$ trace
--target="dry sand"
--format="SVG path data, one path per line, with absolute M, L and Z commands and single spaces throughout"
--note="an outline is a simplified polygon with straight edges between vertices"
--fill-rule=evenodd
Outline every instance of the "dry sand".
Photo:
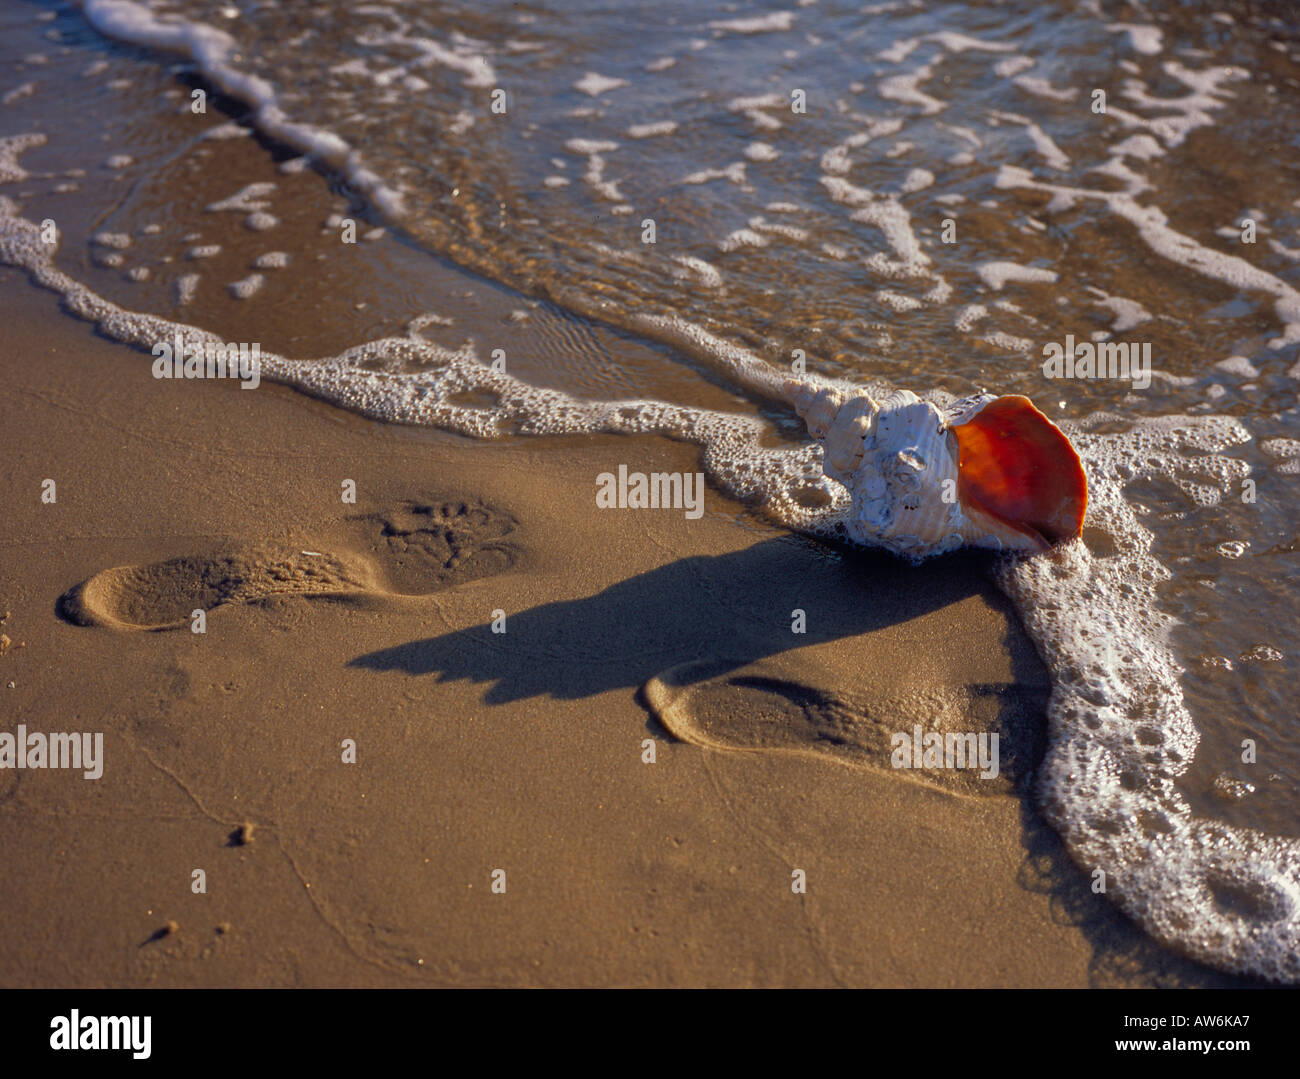
M 488 444 L 364 421 L 280 387 L 154 381 L 146 355 L 107 342 L 8 269 L 0 352 L 5 501 L 0 599 L 14 647 L 0 658 L 5 730 L 104 731 L 106 765 L 99 781 L 64 771 L 0 772 L 0 982 L 6 986 L 457 985 L 1055 986 L 1231 983 L 1153 947 L 1095 894 L 1033 811 L 1025 788 L 1043 737 L 1044 669 L 975 555 L 913 570 L 892 559 L 836 550 L 767 527 L 712 490 L 698 522 L 677 511 L 597 510 L 595 475 L 617 467 L 694 472 L 694 450 L 660 441 L 612 438 Z M 1004 773 L 997 782 L 931 785 L 888 767 L 888 734 L 919 722 L 1002 732 Z M 185 621 L 192 606 L 211 607 L 202 636 Z M 57 504 L 41 504 L 43 479 L 57 480 Z M 792 609 L 807 611 L 807 634 L 791 633 Z M 357 504 L 340 501 L 342 480 L 356 480 Z M 342 763 L 344 739 L 356 740 L 356 764 Z M 806 872 L 807 894 L 792 892 L 793 870 Z M 191 891 L 193 870 L 205 870 L 206 894 Z M 506 633 L 489 630 L 495 610 L 506 612 Z

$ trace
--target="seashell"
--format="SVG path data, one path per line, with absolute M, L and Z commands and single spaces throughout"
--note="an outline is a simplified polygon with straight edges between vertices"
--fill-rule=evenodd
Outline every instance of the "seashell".
M 1087 501 L 1087 479 L 1078 455 L 1066 436 L 1024 396 L 980 395 L 966 398 L 942 409 L 910 392 L 901 390 L 878 400 L 836 384 L 789 380 L 783 386 L 789 399 L 824 448 L 823 471 L 850 491 L 853 506 L 846 525 L 851 539 L 917 558 L 968 546 L 1037 553 L 1080 534 Z

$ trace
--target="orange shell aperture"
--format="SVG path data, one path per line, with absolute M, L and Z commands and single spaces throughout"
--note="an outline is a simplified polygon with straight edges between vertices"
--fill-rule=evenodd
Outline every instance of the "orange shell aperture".
M 1087 481 L 1079 456 L 1066 436 L 1023 395 L 998 397 L 967 422 L 951 427 L 959 446 L 958 500 L 983 512 L 1018 531 L 1041 538 L 1047 546 L 1080 535 L 1087 503 Z

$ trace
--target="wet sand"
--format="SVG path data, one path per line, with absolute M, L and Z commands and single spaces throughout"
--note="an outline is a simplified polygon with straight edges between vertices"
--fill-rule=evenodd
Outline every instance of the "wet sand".
M 1046 675 L 977 556 L 911 570 L 895 560 L 833 550 L 759 523 L 711 490 L 700 521 L 678 511 L 596 510 L 594 476 L 621 463 L 648 470 L 694 471 L 693 449 L 659 441 L 615 438 L 486 444 L 364 421 L 280 387 L 153 380 L 147 357 L 101 339 L 12 271 L 3 272 L 7 512 L 0 594 L 14 648 L 1 659 L 8 725 L 48 731 L 104 731 L 105 774 L 94 782 L 60 770 L 0 774 L 6 934 L 0 937 L 0 981 L 7 986 L 657 985 L 1067 986 L 1228 982 L 1155 948 L 1087 887 L 1024 790 L 1041 739 Z M 1004 774 L 991 784 L 941 787 L 888 768 L 880 734 L 945 714 L 1003 735 Z M 86 581 L 91 612 L 135 625 L 167 621 L 208 575 L 207 633 L 75 625 L 59 598 Z M 308 598 L 314 558 L 345 566 L 352 582 Z M 179 559 L 148 574 L 95 575 Z M 41 504 L 43 479 L 56 478 L 58 503 Z M 807 634 L 790 633 L 793 608 L 807 611 Z M 342 480 L 356 480 L 357 504 L 340 502 Z M 356 764 L 343 764 L 343 739 L 356 740 Z M 807 893 L 792 893 L 793 870 L 805 870 Z M 194 869 L 206 872 L 206 894 L 191 891 Z M 491 633 L 493 611 L 506 612 L 505 634 Z M 506 893 L 491 891 L 496 869 L 506 870 Z

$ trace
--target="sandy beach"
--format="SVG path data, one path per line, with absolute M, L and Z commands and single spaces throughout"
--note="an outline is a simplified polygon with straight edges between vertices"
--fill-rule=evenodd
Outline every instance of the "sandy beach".
M 104 732 L 104 777 L 91 782 L 66 772 L 6 772 L 2 795 L 6 919 L 0 964 L 6 986 L 442 985 L 1067 986 L 1229 982 L 1159 950 L 1097 897 L 1020 795 L 1042 740 L 1043 669 L 977 556 L 923 569 L 830 548 L 762 525 L 710 490 L 704 517 L 597 510 L 594 477 L 620 461 L 649 470 L 694 470 L 691 447 L 619 437 L 540 448 L 523 440 L 494 445 L 364 421 L 280 387 L 158 382 L 145 356 L 112 344 L 55 311 L 55 299 L 6 270 L 3 354 L 9 500 L 0 591 L 14 648 L 1 659 L 10 727 Z M 1002 732 L 1011 773 L 990 791 L 943 790 L 881 767 L 872 739 L 935 713 L 935 706 Z M 223 554 L 265 597 L 214 605 L 204 634 L 76 625 L 59 616 L 61 596 L 109 569 L 177 561 L 150 591 L 138 580 L 103 589 L 97 610 L 147 619 L 189 605 L 183 591 Z M 273 571 L 302 550 L 346 561 L 365 585 L 307 599 L 310 577 Z M 670 732 L 647 706 L 643 686 L 653 678 L 673 714 Z M 446 532 L 460 527 L 460 567 L 447 567 Z M 806 636 L 790 633 L 793 608 L 808 612 Z M 40 502 L 44 478 L 57 479 L 57 504 Z M 342 480 L 356 480 L 357 505 L 340 502 Z M 806 871 L 807 894 L 791 893 L 793 870 Z M 191 892 L 193 869 L 205 870 L 207 893 Z M 505 634 L 490 632 L 493 610 L 506 611 Z M 491 892 L 495 869 L 506 870 L 506 893 Z M 347 738 L 356 740 L 356 764 L 342 763 Z
M 0 769 L 0 987 L 1258 987 L 1264 982 L 1211 970 L 1157 943 L 1119 912 L 1036 809 L 1034 785 L 1048 745 L 1051 674 L 991 572 L 992 554 L 969 550 L 921 564 L 800 535 L 706 481 L 700 447 L 655 435 L 516 434 L 489 440 L 366 418 L 281 383 L 155 378 L 148 351 L 115 341 L 20 269 L 0 265 L 4 516 L 0 534 L 0 731 L 102 733 L 100 777 L 54 768 Z M 30 221 L 58 220 L 58 266 L 127 312 L 155 312 L 292 357 L 320 357 L 403 331 L 445 347 L 501 348 L 515 377 L 591 400 L 650 397 L 689 405 L 763 418 L 772 446 L 807 441 L 799 418 L 667 346 L 559 308 L 560 284 L 527 296 L 438 257 L 385 218 L 356 186 L 272 138 L 231 132 L 241 108 L 216 96 L 199 129 L 172 73 L 135 49 L 121 56 L 124 86 L 74 107 L 47 89 L 18 95 L 0 135 L 46 129 L 0 186 Z M 600 508 L 601 477 L 620 473 L 700 475 L 703 510 Z M 895 746 L 916 734 L 997 736 L 995 771 L 898 767 Z M 26 72 L 36 30 L 11 14 L 10 66 Z M 272 225 L 258 221 L 258 188 L 275 189 Z M 363 240 L 341 248 L 337 226 L 352 213 Z M 163 98 L 162 120 L 121 106 Z M 180 271 L 195 277 L 183 303 L 175 286 Z

